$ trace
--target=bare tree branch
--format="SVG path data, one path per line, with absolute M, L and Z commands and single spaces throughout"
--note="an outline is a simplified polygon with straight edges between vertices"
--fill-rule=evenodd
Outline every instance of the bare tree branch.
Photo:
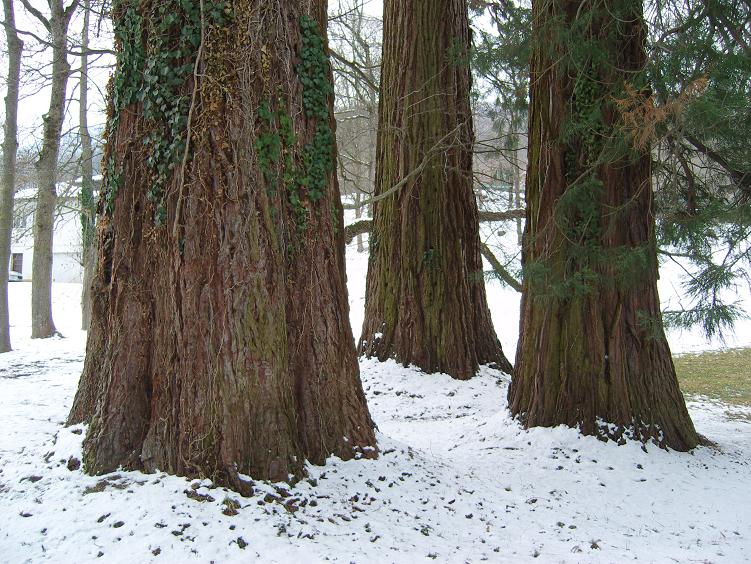
M 518 292 L 522 292 L 522 287 L 520 283 L 505 269 L 486 244 L 481 242 L 480 249 L 482 255 L 490 264 L 497 276 L 513 289 Z
M 27 0 L 20 0 L 28 12 L 32 14 L 48 31 L 51 31 L 51 25 L 49 19 L 47 18 Z

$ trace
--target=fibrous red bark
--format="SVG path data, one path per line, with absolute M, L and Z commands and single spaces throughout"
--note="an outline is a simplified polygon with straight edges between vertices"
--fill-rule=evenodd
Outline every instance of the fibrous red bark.
M 146 195 L 154 174 L 146 167 L 143 138 L 154 131 L 139 102 L 114 110 L 118 126 L 108 139 L 107 154 L 124 178 L 116 193 L 100 202 L 97 271 L 93 287 L 92 317 L 85 368 L 69 421 L 92 421 L 83 449 L 87 471 L 105 472 L 120 466 L 195 476 L 208 475 L 242 489 L 239 473 L 279 481 L 302 473 L 304 460 L 320 464 L 328 457 L 375 456 L 374 432 L 363 395 L 349 319 L 344 269 L 342 215 L 332 153 L 321 150 L 323 168 L 316 173 L 324 189 L 314 196 L 302 179 L 307 157 L 327 125 L 333 125 L 330 97 L 324 85 L 324 115 L 311 115 L 303 100 L 312 96 L 300 80 L 300 62 L 311 55 L 303 36 L 314 38 L 316 31 L 302 22 L 325 24 L 325 2 L 243 0 L 233 3 L 225 21 L 204 28 L 197 69 L 182 88 L 182 95 L 193 97 L 188 157 L 175 166 L 160 202 Z M 125 25 L 127 3 L 116 14 L 116 24 Z M 153 38 L 145 25 L 140 39 L 146 46 Z M 164 206 L 163 226 L 158 225 L 159 206 Z M 272 159 L 269 146 L 280 149 Z M 143 0 L 136 7 L 145 14 Z
M 527 209 L 523 251 L 525 274 L 521 311 L 521 332 L 509 396 L 510 410 L 528 426 L 578 425 L 584 433 L 616 438 L 626 434 L 684 451 L 697 445 L 698 438 L 682 397 L 661 322 L 656 282 L 657 272 L 654 213 L 649 148 L 633 146 L 632 140 L 619 129 L 619 115 L 614 102 L 615 93 L 623 92 L 625 81 L 637 80 L 646 63 L 642 9 L 639 0 L 608 2 L 590 6 L 576 0 L 534 0 L 535 43 L 531 69 L 531 105 L 526 193 Z M 588 45 L 596 45 L 607 54 L 594 62 L 583 49 Z M 572 63 L 571 54 L 577 47 L 582 55 Z M 586 15 L 589 26 L 580 25 Z
M 377 147 L 376 194 L 366 295 L 365 316 L 360 345 L 361 354 L 416 365 L 427 372 L 445 372 L 458 379 L 469 379 L 482 363 L 496 363 L 502 370 L 511 371 L 494 332 L 486 300 L 481 261 L 477 207 L 472 188 L 472 152 L 473 130 L 469 99 L 470 73 L 468 64 L 469 34 L 466 0 L 387 0 L 384 4 L 384 33 Z

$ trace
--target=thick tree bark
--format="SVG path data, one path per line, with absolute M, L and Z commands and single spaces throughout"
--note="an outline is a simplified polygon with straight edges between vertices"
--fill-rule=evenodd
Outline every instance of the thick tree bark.
M 64 8 L 62 0 L 50 0 L 51 15 L 48 21 L 52 40 L 52 69 L 50 103 L 48 112 L 44 117 L 42 148 L 36 165 L 38 182 L 38 192 L 34 217 L 34 249 L 32 265 L 32 338 L 46 338 L 57 334 L 52 315 L 52 283 L 54 215 L 57 196 L 56 191 L 58 157 L 65 107 L 67 83 L 70 72 L 70 66 L 67 60 L 67 28 L 75 6 Z
M 94 199 L 93 160 L 92 141 L 88 126 L 88 57 L 90 6 L 90 0 L 83 0 L 83 21 L 81 35 L 81 44 L 79 90 L 79 132 L 81 147 L 81 189 L 80 193 L 81 219 L 81 228 L 83 273 L 81 303 L 82 307 L 82 329 L 87 330 L 90 324 L 91 312 L 91 286 L 94 273 L 96 254 L 94 247 L 94 236 L 96 207 Z
M 18 125 L 17 121 L 20 77 L 20 67 L 23 44 L 15 28 L 15 14 L 12 0 L 3 0 L 6 37 L 8 49 L 8 67 L 7 88 L 5 102 L 5 116 L 3 150 L 3 163 L 2 186 L 0 186 L 0 353 L 11 351 L 9 318 L 8 287 L 8 275 L 12 236 L 16 159 L 18 144 L 17 135 Z
M 377 148 L 376 195 L 366 296 L 365 317 L 359 351 L 382 360 L 393 358 L 405 364 L 413 364 L 428 372 L 445 372 L 458 379 L 469 379 L 482 363 L 497 363 L 504 370 L 511 371 L 495 334 L 486 301 L 479 244 L 478 212 L 472 189 L 472 153 L 473 131 L 469 100 L 470 76 L 467 57 L 470 44 L 466 0 L 386 0 L 384 7 L 384 38 Z M 401 181 L 401 187 L 386 197 Z
M 526 191 L 527 211 L 523 251 L 525 270 L 521 315 L 521 334 L 509 396 L 510 410 L 528 426 L 578 425 L 584 433 L 619 438 L 625 433 L 682 451 L 696 446 L 698 439 L 681 394 L 661 323 L 656 281 L 657 268 L 649 151 L 628 147 L 630 141 L 620 133 L 613 98 L 626 81 L 636 80 L 645 63 L 645 31 L 640 0 L 602 5 L 602 13 L 594 14 L 584 35 L 567 36 L 579 46 L 599 39 L 602 66 L 585 60 L 576 73 L 562 63 L 571 52 L 556 39 L 567 35 L 560 22 L 570 31 L 575 28 L 579 11 L 593 9 L 577 0 L 534 0 L 533 5 L 536 39 L 532 58 L 529 151 Z M 591 127 L 582 127 L 582 122 L 594 115 L 600 116 Z
M 84 371 L 69 421 L 92 420 L 84 446 L 84 465 L 89 472 L 107 472 L 120 466 L 195 476 L 207 475 L 243 490 L 240 473 L 263 479 L 285 480 L 302 473 L 304 460 L 322 464 L 331 453 L 343 458 L 375 455 L 374 429 L 366 407 L 348 315 L 341 206 L 334 167 L 333 116 L 328 59 L 312 21 L 326 25 L 325 3 L 299 0 L 241 0 L 219 22 L 201 17 L 202 40 L 187 62 L 196 66 L 175 94 L 192 100 L 187 116 L 188 143 L 160 196 L 149 198 L 154 178 L 143 152 L 145 136 L 161 135 L 144 117 L 146 102 L 136 101 L 142 82 L 133 83 L 133 99 L 117 88 L 137 74 L 124 75 L 140 45 L 156 41 L 151 31 L 167 20 L 155 20 L 152 27 L 139 26 L 139 14 L 178 14 L 166 32 L 178 44 L 182 29 L 196 29 L 196 18 L 175 5 L 159 11 L 161 2 L 123 2 L 114 15 L 120 42 L 113 100 L 125 100 L 122 107 L 114 107 L 105 158 L 109 170 L 123 173 L 118 189 L 109 176 L 97 227 L 99 260 L 93 287 L 92 317 Z

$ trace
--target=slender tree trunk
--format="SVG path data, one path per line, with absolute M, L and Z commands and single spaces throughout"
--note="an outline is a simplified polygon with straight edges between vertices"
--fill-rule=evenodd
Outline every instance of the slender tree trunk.
M 224 16 L 209 12 L 185 12 L 180 2 L 123 2 L 114 15 L 118 53 L 105 158 L 108 175 L 97 229 L 99 258 L 93 288 L 92 317 L 84 370 L 69 421 L 92 421 L 84 445 L 84 465 L 89 472 L 107 472 L 120 466 L 195 476 L 207 475 L 243 490 L 240 473 L 263 479 L 286 480 L 302 473 L 304 460 L 322 464 L 331 453 L 343 458 L 375 455 L 374 429 L 365 404 L 349 320 L 345 278 L 343 219 L 336 176 L 331 74 L 320 26 L 326 23 L 325 3 L 296 0 L 240 0 Z M 184 53 L 169 68 L 191 67 L 184 81 L 158 82 L 162 52 L 140 50 L 159 39 L 151 34 L 159 28 L 173 52 Z M 160 144 L 175 123 L 183 123 L 190 138 L 181 138 L 175 164 L 146 160 L 149 143 Z M 176 108 L 169 121 L 143 119 L 157 110 L 151 96 Z M 165 185 L 154 184 L 154 170 L 172 170 Z M 175 21 L 156 18 L 147 25 L 141 14 L 178 15 Z M 195 30 L 202 38 L 198 46 L 187 42 Z
M 361 199 L 361 195 L 358 191 L 355 195 L 355 199 L 354 203 L 355 207 L 355 218 L 358 220 L 362 218 L 363 209 L 360 205 Z M 357 252 L 362 253 L 365 249 L 363 245 L 363 238 L 361 233 L 356 236 L 357 242 Z
M 17 133 L 18 126 L 17 122 L 20 76 L 20 67 L 23 44 L 16 31 L 13 0 L 3 0 L 6 37 L 8 49 L 8 68 L 7 89 L 5 101 L 5 116 L 3 150 L 3 166 L 2 185 L 0 189 L 0 353 L 11 351 L 8 293 L 8 277 L 13 221 L 13 200 L 15 184 L 16 157 L 18 148 Z
M 510 127 L 506 134 L 508 137 L 506 141 L 506 147 L 508 154 L 505 160 L 511 167 L 511 182 L 508 187 L 507 202 L 508 209 L 514 209 L 516 208 L 514 200 L 514 181 L 516 174 L 516 168 L 514 159 L 516 155 L 515 149 L 515 145 L 511 137 L 513 134 L 512 128 Z M 500 180 L 505 183 L 509 177 L 501 171 Z
M 373 231 L 370 238 L 371 260 L 368 271 L 365 314 L 360 349 L 366 355 L 416 365 L 427 372 L 445 372 L 458 379 L 470 378 L 481 363 L 497 362 L 502 369 L 511 371 L 495 335 L 486 301 L 479 244 L 478 212 L 472 189 L 472 155 L 473 131 L 469 96 L 471 75 L 468 67 L 469 33 L 466 0 L 386 0 L 384 7 L 384 38 L 377 150 L 376 195 L 381 195 L 408 177 L 400 190 L 375 203 Z
M 67 60 L 67 29 L 72 11 L 66 12 L 61 0 L 50 0 L 51 15 L 49 21 L 52 40 L 52 76 L 50 102 L 48 113 L 43 118 L 44 123 L 41 153 L 36 164 L 38 184 L 38 192 L 34 217 L 34 249 L 32 265 L 32 338 L 46 338 L 57 334 L 52 315 L 52 285 L 54 217 L 57 196 L 56 191 L 58 157 L 65 107 L 67 83 L 70 72 L 70 66 Z
M 512 188 L 513 194 L 513 202 L 511 207 L 514 209 L 521 209 L 523 205 L 522 202 L 522 198 L 521 177 L 518 150 L 519 152 L 519 144 L 517 135 L 514 133 L 514 149 L 511 153 L 512 176 L 513 182 Z M 521 245 L 523 236 L 523 222 L 521 217 L 515 218 L 517 237 L 517 242 Z
M 91 287 L 93 282 L 93 278 L 95 274 L 97 255 L 96 251 L 95 240 L 92 234 L 92 241 L 82 252 L 83 272 L 81 302 L 82 310 L 82 322 L 81 326 L 82 330 L 88 330 L 91 320 Z
M 94 199 L 93 160 L 92 141 L 88 126 L 88 57 L 90 6 L 90 0 L 83 0 L 83 21 L 81 35 L 81 45 L 79 91 L 79 131 L 81 146 L 81 185 L 80 200 L 81 212 L 83 273 L 81 302 L 82 306 L 82 329 L 87 330 L 90 324 L 91 312 L 91 286 L 95 268 L 96 254 L 94 247 L 96 203 Z
M 368 194 L 373 195 L 375 190 L 376 154 L 372 142 L 369 150 L 368 173 Z M 376 111 L 371 108 L 369 111 L 371 116 L 370 120 L 372 124 L 371 131 L 371 141 L 373 135 L 377 135 L 377 129 L 378 131 Z M 373 199 L 369 197 L 365 199 L 369 202 L 365 207 L 365 216 L 372 219 L 374 205 L 371 200 Z M 373 107 L 377 107 L 377 104 Z
M 624 81 L 637 81 L 646 61 L 644 46 L 645 29 L 640 0 L 600 4 L 602 12 L 588 13 L 593 8 L 577 1 L 534 0 L 533 5 L 536 39 L 532 58 L 529 151 L 526 191 L 527 208 L 523 255 L 525 270 L 521 315 L 521 334 L 509 396 L 510 410 L 528 426 L 580 425 L 582 432 L 620 439 L 624 433 L 683 451 L 696 446 L 698 439 L 681 394 L 661 323 L 656 281 L 657 269 L 649 148 L 628 147 L 631 141 L 618 131 L 618 113 L 612 100 L 624 89 Z M 588 59 L 567 59 L 573 52 L 557 40 L 566 36 L 579 47 L 597 45 L 603 65 Z

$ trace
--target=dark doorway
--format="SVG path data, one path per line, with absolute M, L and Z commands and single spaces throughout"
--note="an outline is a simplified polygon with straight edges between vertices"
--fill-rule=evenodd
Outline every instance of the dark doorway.
M 23 253 L 13 253 L 11 259 L 11 270 L 16 271 L 14 272 L 22 273 L 23 263 Z

